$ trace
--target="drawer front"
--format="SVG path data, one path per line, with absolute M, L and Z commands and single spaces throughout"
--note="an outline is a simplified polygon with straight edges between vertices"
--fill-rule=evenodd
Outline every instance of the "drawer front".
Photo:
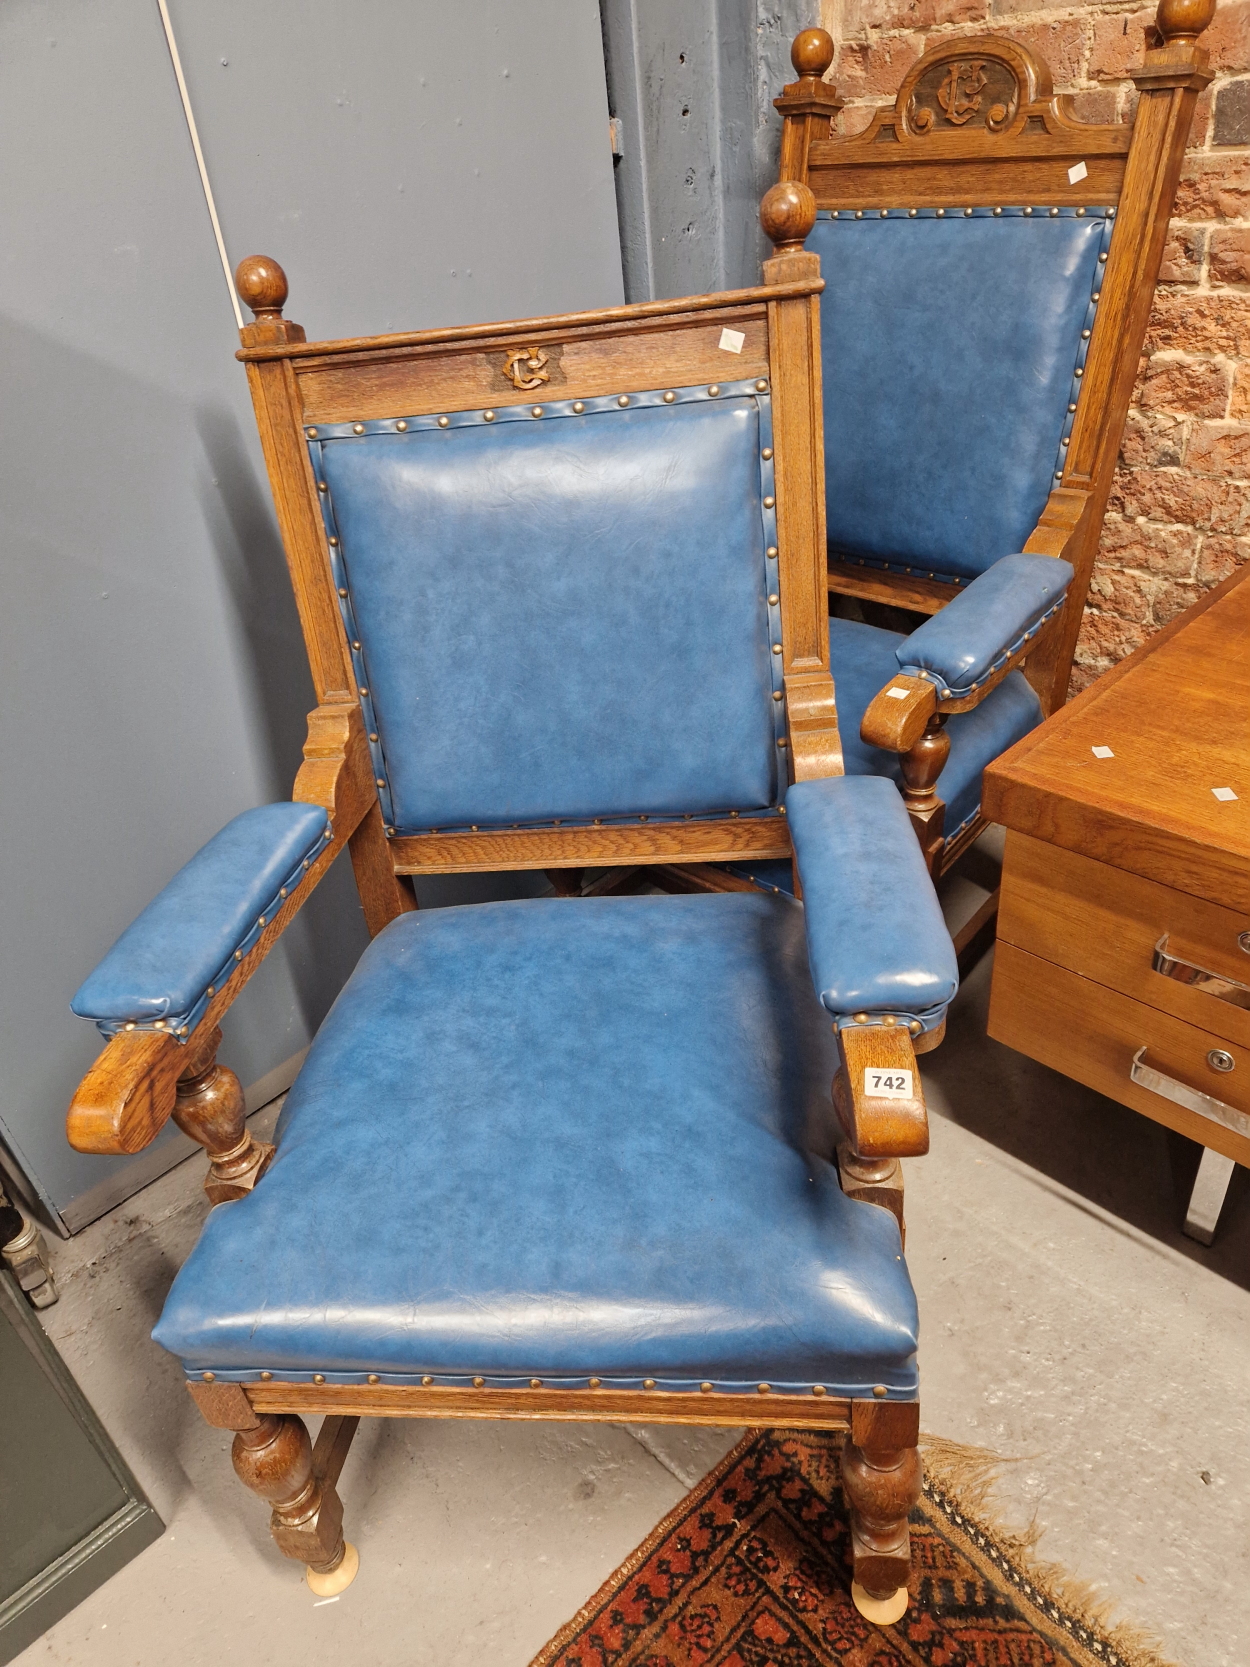
M 1250 932 L 1249 917 L 1019 833 L 1007 833 L 998 927 L 999 939 L 1250 1049 L 1250 954 L 1239 947 L 1239 935 Z M 1155 970 L 1157 947 L 1166 938 L 1165 954 L 1178 977 Z
M 1228 1047 L 1222 1038 L 1000 941 L 996 951 L 988 1027 L 990 1036 L 1244 1165 L 1250 1165 L 1250 1137 L 1193 1108 L 1195 1095 L 1211 1097 L 1250 1119 L 1250 1048 Z M 1206 1062 L 1211 1050 L 1222 1050 L 1233 1057 L 1234 1069 L 1221 1073 Z M 1151 1086 L 1133 1080 L 1135 1060 L 1140 1074 L 1146 1073 Z

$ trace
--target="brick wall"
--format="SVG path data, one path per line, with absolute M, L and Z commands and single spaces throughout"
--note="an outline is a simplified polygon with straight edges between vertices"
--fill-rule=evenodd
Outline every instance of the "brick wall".
M 1220 0 L 1215 20 L 1203 37 L 1217 78 L 1199 100 L 1159 285 L 1077 653 L 1073 690 L 1081 689 L 1250 556 L 1250 76 L 1250 0 Z M 1008 32 L 1049 62 L 1057 91 L 1075 93 L 1076 115 L 1087 120 L 1126 119 L 1137 95 L 1125 72 L 1139 63 L 1154 10 L 1102 0 L 1058 7 L 1039 0 L 821 0 L 822 22 L 839 46 L 829 78 L 848 101 L 841 119 L 847 133 L 863 128 L 873 107 L 894 94 L 905 72 L 936 35 Z

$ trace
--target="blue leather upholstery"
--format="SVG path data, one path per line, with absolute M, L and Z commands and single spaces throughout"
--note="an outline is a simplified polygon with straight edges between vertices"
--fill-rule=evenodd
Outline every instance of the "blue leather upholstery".
M 904 211 L 821 212 L 806 246 L 820 255 L 827 288 L 820 298 L 828 529 L 831 550 L 837 555 L 946 576 L 975 577 L 1002 556 L 1023 548 L 1057 479 L 1077 397 L 1113 220 L 1111 209 L 988 208 Z
M 387 825 L 403 831 L 611 818 L 767 811 L 778 802 L 777 744 L 785 717 L 770 695 L 779 684 L 780 609 L 770 606 L 767 548 L 776 544 L 768 398 L 748 382 L 614 397 L 531 406 L 325 426 L 309 432 L 340 589 Z
M 1069 563 L 1058 558 L 1020 553 L 1002 557 L 943 608 L 910 634 L 896 647 L 896 661 L 905 673 L 926 676 L 937 684 L 942 697 L 963 697 L 974 692 L 1061 608 L 1075 572 Z
M 260 935 L 263 924 L 300 880 L 329 833 L 325 809 L 315 805 L 281 802 L 246 811 L 227 824 L 173 878 L 118 939 L 73 997 L 70 1008 L 79 1016 L 95 1019 L 107 1036 L 126 1024 L 177 1031 L 196 1026 L 207 1003 L 209 986 L 219 987 Z
M 786 808 L 803 892 L 809 962 L 814 985 L 839 1028 L 857 1013 L 919 1021 L 927 1031 L 941 1023 L 958 987 L 958 972 L 953 946 L 928 877 L 921 849 L 902 799 L 891 782 L 880 777 L 842 777 L 797 782 L 787 791 Z
M 254 1193 L 215 1209 L 174 1284 L 154 1336 L 191 1370 L 251 1381 L 264 1369 L 281 1379 L 413 1381 L 512 1383 L 639 1385 L 649 1376 L 662 1388 L 826 1387 L 837 1394 L 915 1396 L 917 1316 L 895 1222 L 888 1211 L 845 1198 L 832 1168 L 835 1036 L 810 984 L 802 907 L 787 898 L 739 894 L 507 902 L 406 914 L 375 938 L 320 1030 L 281 1115 L 276 1161 Z M 851 841 L 849 816 L 836 836 Z

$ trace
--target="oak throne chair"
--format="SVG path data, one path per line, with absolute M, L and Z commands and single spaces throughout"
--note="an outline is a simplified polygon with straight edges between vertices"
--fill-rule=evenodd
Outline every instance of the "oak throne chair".
M 1005 36 L 944 37 L 909 70 L 895 98 L 850 138 L 833 131 L 843 101 L 823 77 L 835 48 L 823 29 L 801 31 L 791 53 L 799 78 L 775 101 L 784 118 L 779 182 L 765 199 L 762 218 L 771 237 L 797 239 L 820 256 L 829 588 L 839 602 L 829 627 L 847 774 L 885 774 L 900 784 L 933 872 L 945 871 L 985 827 L 979 812 L 982 769 L 1063 701 L 1196 98 L 1210 78 L 1197 38 L 1214 13 L 1214 0 L 1161 0 L 1155 45 L 1132 74 L 1139 96 L 1131 124 L 1081 123 L 1036 54 Z
M 829 659 L 821 455 L 809 416 L 819 396 L 818 262 L 802 252 L 775 256 L 759 289 L 511 324 L 315 344 L 282 316 L 287 280 L 272 261 L 245 260 L 236 280 L 257 321 L 241 331 L 245 361 L 318 698 L 292 800 L 241 814 L 203 848 L 123 935 L 73 1001 L 109 1038 L 68 1113 L 69 1140 L 81 1151 L 136 1152 L 170 1116 L 208 1150 L 210 1215 L 156 1326 L 208 1423 L 234 1432 L 234 1468 L 272 1507 L 273 1537 L 323 1594 L 349 1584 L 358 1556 L 344 1537 L 336 1480 L 360 1415 L 766 1424 L 843 1430 L 857 1602 L 885 1622 L 907 1605 L 908 1511 L 919 1491 L 916 1308 L 902 1253 L 900 1158 L 928 1148 L 916 1054 L 937 1043 L 957 981 L 953 953 L 903 802 L 890 782 L 843 775 Z M 373 940 L 315 1039 L 278 1124 L 276 1153 L 247 1132 L 237 1080 L 215 1061 L 223 1013 L 316 884 L 346 847 Z M 418 911 L 409 875 L 522 868 L 601 870 L 600 894 Z M 611 895 L 620 875 L 652 865 L 794 859 L 806 901 L 765 893 Z M 314 1447 L 301 1415 L 326 1415 Z

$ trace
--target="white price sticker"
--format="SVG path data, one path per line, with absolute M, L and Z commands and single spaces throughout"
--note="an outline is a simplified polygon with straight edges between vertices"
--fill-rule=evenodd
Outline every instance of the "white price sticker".
M 1080 161 L 1068 169 L 1067 173 L 1070 184 L 1076 184 L 1088 177 L 1088 169 L 1085 161 Z
M 883 1070 L 869 1068 L 864 1071 L 864 1094 L 873 1098 L 908 1099 L 913 1098 L 913 1072 L 909 1069 Z
M 727 328 L 722 328 L 719 344 L 720 349 L 735 354 L 742 354 L 746 339 L 745 333 Z
M 899 700 L 907 699 L 910 691 L 906 688 L 892 687 L 886 691 L 887 697 Z

